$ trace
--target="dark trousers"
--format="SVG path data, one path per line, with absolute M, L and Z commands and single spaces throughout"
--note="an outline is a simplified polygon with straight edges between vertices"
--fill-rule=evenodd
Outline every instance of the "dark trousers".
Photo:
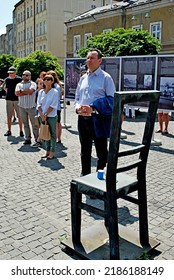
M 98 158 L 97 167 L 97 171 L 98 169 L 102 169 L 106 166 L 107 160 L 108 151 L 107 148 L 107 138 L 105 137 L 96 137 L 95 135 L 92 117 L 84 117 L 79 115 L 78 118 L 78 126 L 79 136 L 81 147 L 81 159 L 82 171 L 82 175 L 86 175 L 90 173 L 91 173 L 91 163 L 92 143 L 93 139 L 94 141 L 96 152 Z

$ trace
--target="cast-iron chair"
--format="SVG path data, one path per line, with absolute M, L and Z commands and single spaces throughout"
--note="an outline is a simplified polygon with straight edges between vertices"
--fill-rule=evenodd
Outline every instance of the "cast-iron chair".
M 147 91 L 138 91 L 116 92 L 114 98 L 114 103 L 111 126 L 111 131 L 109 145 L 108 159 L 106 175 L 106 180 L 101 180 L 97 179 L 97 173 L 93 173 L 73 180 L 71 182 L 71 212 L 72 234 L 72 241 L 75 248 L 81 243 L 81 210 L 84 210 L 100 216 L 104 218 L 105 224 L 109 238 L 109 243 L 110 259 L 120 259 L 119 236 L 117 205 L 117 199 L 121 198 L 138 205 L 139 223 L 139 241 L 142 246 L 149 244 L 148 222 L 147 207 L 146 182 L 146 165 L 154 127 L 159 100 L 160 92 L 155 90 L 151 90 Z M 137 102 L 145 102 L 147 101 L 148 107 L 147 117 L 141 144 L 126 150 L 119 151 L 121 129 L 122 123 L 122 115 L 124 104 L 129 104 Z M 100 209 L 93 206 L 87 202 L 90 200 L 82 201 L 82 194 L 92 196 L 103 201 L 104 201 L 104 209 Z M 126 166 L 118 166 L 119 159 L 125 157 Z M 136 176 L 128 175 L 127 171 L 137 168 Z M 132 163 L 127 159 L 132 155 L 137 155 L 137 159 Z M 136 192 L 137 196 L 130 196 L 130 194 Z

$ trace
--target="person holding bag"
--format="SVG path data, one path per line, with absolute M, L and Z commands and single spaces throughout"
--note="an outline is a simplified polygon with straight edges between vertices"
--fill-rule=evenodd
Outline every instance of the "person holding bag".
M 55 151 L 56 147 L 56 131 L 57 115 L 58 97 L 58 93 L 56 89 L 54 87 L 54 79 L 52 75 L 45 75 L 44 80 L 43 78 L 44 84 L 44 89 L 40 91 L 38 96 L 37 103 L 37 108 L 43 124 L 45 123 L 49 125 L 49 126 L 51 137 L 49 140 L 45 140 L 46 150 L 46 154 L 41 158 L 47 158 L 47 160 L 50 160 L 54 158 Z

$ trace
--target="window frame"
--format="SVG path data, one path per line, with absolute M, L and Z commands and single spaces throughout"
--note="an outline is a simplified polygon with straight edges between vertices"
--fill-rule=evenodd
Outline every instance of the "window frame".
M 162 33 L 161 35 L 162 31 L 162 21 L 157 21 L 159 22 L 154 22 L 150 23 L 150 35 L 156 38 L 161 42 Z M 155 29 L 157 30 L 152 31 L 153 26 L 154 27 L 159 27 L 159 30 Z M 157 34 L 159 33 L 159 39 L 157 35 Z
M 79 35 L 74 35 L 73 40 L 73 51 L 74 57 L 77 57 L 77 52 L 80 48 L 81 44 L 81 36 Z
M 89 33 L 85 33 L 84 36 L 84 47 L 87 47 L 87 40 L 92 37 L 92 32 L 87 32 Z

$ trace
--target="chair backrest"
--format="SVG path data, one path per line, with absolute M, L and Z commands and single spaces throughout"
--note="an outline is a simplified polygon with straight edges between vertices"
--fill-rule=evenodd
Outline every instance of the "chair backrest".
M 136 167 L 141 169 L 137 172 L 137 176 L 143 176 L 142 171 L 145 172 L 149 150 L 151 143 L 158 105 L 159 102 L 160 92 L 156 90 L 149 90 L 145 91 L 128 91 L 116 92 L 114 98 L 114 103 L 112 115 L 111 128 L 109 147 L 107 168 L 106 179 L 106 192 L 109 197 L 116 197 L 116 192 L 114 186 L 116 186 L 116 174 L 125 171 L 129 170 Z M 124 104 L 129 104 L 137 102 L 145 102 L 147 101 L 148 110 L 141 144 L 137 146 L 127 150 L 120 152 L 119 150 L 121 129 L 122 123 L 122 116 L 123 112 Z M 127 164 L 123 167 L 117 167 L 118 163 L 118 158 L 131 155 L 139 153 L 139 158 L 133 163 Z

